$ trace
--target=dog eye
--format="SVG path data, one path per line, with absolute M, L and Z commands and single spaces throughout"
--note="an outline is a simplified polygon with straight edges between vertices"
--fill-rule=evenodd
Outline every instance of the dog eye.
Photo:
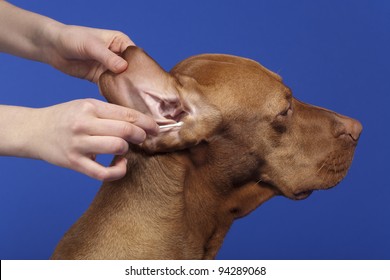
M 285 110 L 278 114 L 281 116 L 287 116 L 288 114 L 289 109 Z
M 288 116 L 290 112 L 292 112 L 291 104 L 289 104 L 289 107 L 278 114 L 278 116 L 280 116 L 284 117 Z

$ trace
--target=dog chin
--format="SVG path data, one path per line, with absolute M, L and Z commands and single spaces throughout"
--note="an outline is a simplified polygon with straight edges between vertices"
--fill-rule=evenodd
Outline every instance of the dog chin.
M 335 180 L 330 184 L 324 184 L 320 186 L 313 188 L 309 189 L 305 189 L 297 191 L 292 193 L 292 195 L 285 195 L 288 197 L 294 200 L 302 200 L 308 198 L 314 191 L 323 190 L 328 190 L 335 187 L 336 186 L 341 182 L 341 179 L 337 180 Z
M 313 190 L 305 190 L 307 191 L 302 191 L 294 193 L 293 193 L 292 197 L 290 197 L 291 199 L 296 200 L 302 200 L 307 198 L 315 191 Z

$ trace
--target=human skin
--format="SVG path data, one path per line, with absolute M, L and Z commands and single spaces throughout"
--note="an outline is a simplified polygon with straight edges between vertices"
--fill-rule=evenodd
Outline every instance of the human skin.
M 36 109 L 14 106 L 0 105 L 0 155 L 34 158 L 44 160 L 57 165 L 75 170 L 100 180 L 115 180 L 124 176 L 126 172 L 126 159 L 122 158 L 108 167 L 103 166 L 95 161 L 96 155 L 101 154 L 109 154 L 122 155 L 128 151 L 128 142 L 138 144 L 144 141 L 147 134 L 158 134 L 158 126 L 152 118 L 131 109 L 93 99 L 85 99 L 72 101 L 45 108 Z M 121 32 L 77 26 L 66 25 L 47 17 L 18 8 L 4 1 L 0 0 L 0 51 L 28 59 L 46 63 L 69 75 L 88 80 L 92 82 L 97 82 L 101 74 L 108 69 L 115 73 L 121 73 L 128 67 L 127 62 L 118 55 L 129 46 L 134 44 L 129 37 Z

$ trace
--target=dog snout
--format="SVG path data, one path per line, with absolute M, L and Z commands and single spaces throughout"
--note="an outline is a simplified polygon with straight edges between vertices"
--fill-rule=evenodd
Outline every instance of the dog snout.
M 350 139 L 356 142 L 357 142 L 359 138 L 363 128 L 361 123 L 358 121 L 354 119 L 347 117 L 339 115 L 337 117 L 337 124 L 335 132 L 335 136 L 338 137 L 345 136 L 349 136 Z

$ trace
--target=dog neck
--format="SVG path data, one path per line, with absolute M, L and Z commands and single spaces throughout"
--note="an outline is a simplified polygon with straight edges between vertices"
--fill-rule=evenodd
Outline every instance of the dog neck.
M 134 145 L 127 155 L 128 163 L 128 174 L 121 180 L 104 183 L 88 209 L 66 234 L 58 245 L 52 257 L 54 259 L 214 259 L 228 230 L 235 219 L 245 215 L 276 194 L 271 188 L 255 181 L 247 180 L 234 182 L 230 174 L 224 174 L 223 170 L 228 170 L 232 174 L 233 168 L 225 165 L 228 161 L 214 153 L 207 145 L 198 145 L 195 149 L 167 154 L 148 155 Z M 237 171 L 243 167 L 242 161 Z
M 155 155 L 151 156 L 138 149 L 133 147 L 131 152 L 127 155 L 128 163 L 128 172 L 125 178 L 119 181 L 104 185 L 102 189 L 122 188 L 122 193 L 126 193 L 126 201 L 122 201 L 128 204 L 131 209 L 127 218 L 131 221 L 132 226 L 137 228 L 135 236 L 127 237 L 135 243 L 131 245 L 130 258 L 189 259 L 207 259 L 214 258 L 222 242 L 223 237 L 232 223 L 232 219 L 223 222 L 216 220 L 219 202 L 208 181 L 204 180 L 204 176 L 198 176 L 188 158 L 187 151 L 176 153 Z M 221 240 L 215 241 L 219 235 Z M 138 251 L 137 246 L 143 249 Z
M 273 191 L 267 187 L 263 187 L 255 182 L 249 181 L 237 186 L 233 186 L 226 180 L 220 180 L 216 178 L 217 170 L 213 169 L 210 163 L 204 164 L 200 162 L 208 159 L 203 157 L 200 149 L 194 152 L 186 151 L 169 154 L 164 154 L 149 156 L 134 146 L 128 156 L 128 172 L 125 178 L 119 181 L 103 185 L 100 196 L 111 197 L 111 205 L 118 205 L 120 201 L 126 209 L 126 226 L 131 225 L 131 229 L 125 230 L 133 234 L 126 243 L 132 242 L 129 254 L 126 258 L 206 259 L 214 259 L 226 234 L 234 220 L 247 214 L 274 195 Z

